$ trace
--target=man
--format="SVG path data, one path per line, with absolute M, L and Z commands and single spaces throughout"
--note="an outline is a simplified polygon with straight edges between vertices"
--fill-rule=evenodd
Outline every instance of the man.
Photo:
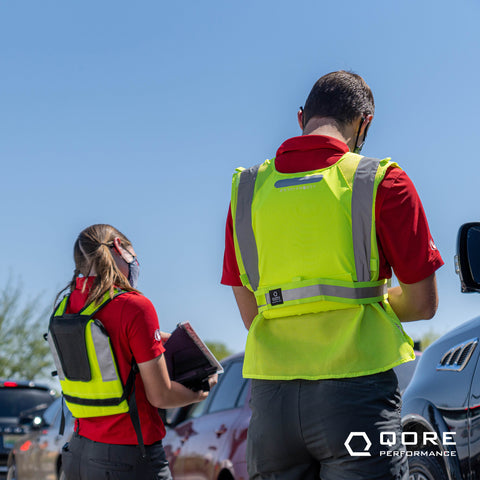
M 406 456 L 379 454 L 386 450 L 400 450 L 400 397 L 393 367 L 414 358 L 411 339 L 404 332 L 400 322 L 433 318 L 438 303 L 435 272 L 443 263 L 432 239 L 423 209 L 412 182 L 399 167 L 388 159 L 380 161 L 358 155 L 375 112 L 372 91 L 362 78 L 354 73 L 339 71 L 327 74 L 316 82 L 297 118 L 303 134 L 285 141 L 278 150 L 276 158 L 247 170 L 236 170 L 233 180 L 231 209 L 227 221 L 226 243 L 222 283 L 232 286 L 243 321 L 249 331 L 245 353 L 244 376 L 252 379 L 252 417 L 248 433 L 247 456 L 249 474 L 252 479 L 388 480 L 409 478 Z M 352 456 L 344 445 L 351 432 L 364 432 L 372 444 L 366 456 Z M 379 444 L 380 432 L 397 432 L 397 444 L 388 446 Z M 363 452 L 367 442 L 362 436 L 354 435 L 349 445 L 352 451 Z M 399 286 L 387 289 L 386 282 L 393 270 L 399 281 Z

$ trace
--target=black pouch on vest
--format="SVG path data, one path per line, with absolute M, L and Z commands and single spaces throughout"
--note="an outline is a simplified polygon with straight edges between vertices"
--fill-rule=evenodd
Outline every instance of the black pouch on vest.
M 91 381 L 91 373 L 85 338 L 85 329 L 87 324 L 91 317 L 86 315 L 72 314 L 65 314 L 61 316 L 52 317 L 49 328 L 64 374 L 69 380 L 78 381 Z

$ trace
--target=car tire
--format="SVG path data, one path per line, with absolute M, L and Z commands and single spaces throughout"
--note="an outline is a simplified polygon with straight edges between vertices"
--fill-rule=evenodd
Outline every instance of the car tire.
M 16 466 L 14 460 L 13 462 L 8 468 L 7 473 L 6 480 L 15 480 L 17 479 L 16 472 Z
M 409 471 L 409 480 L 448 480 L 448 477 L 442 465 L 439 461 L 437 457 L 429 456 L 414 456 L 408 457 Z

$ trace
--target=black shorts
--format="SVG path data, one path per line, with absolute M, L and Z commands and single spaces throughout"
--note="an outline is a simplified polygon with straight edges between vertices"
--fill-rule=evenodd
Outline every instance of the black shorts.
M 162 443 L 158 442 L 152 445 L 146 446 L 147 459 L 142 458 L 139 446 L 135 445 L 118 445 L 95 442 L 84 437 L 74 434 L 70 442 L 63 447 L 62 456 L 62 464 L 67 480 L 172 480 Z
M 408 467 L 405 447 L 401 445 L 401 402 L 396 374 L 391 370 L 387 372 L 355 378 L 312 381 L 301 380 L 283 381 L 252 380 L 251 408 L 252 414 L 247 440 L 247 462 L 250 479 L 293 480 L 408 480 Z M 384 439 L 389 445 L 381 444 L 380 438 Z M 386 436 L 380 437 L 382 431 Z

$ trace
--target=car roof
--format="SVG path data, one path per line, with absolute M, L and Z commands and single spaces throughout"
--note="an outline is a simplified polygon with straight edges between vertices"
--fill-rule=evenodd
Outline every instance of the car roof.
M 237 359 L 243 359 L 244 355 L 244 352 L 238 352 L 240 353 L 233 354 L 227 357 L 224 358 L 219 362 L 222 363 L 222 364 L 228 362 L 233 361 Z
M 48 385 L 27 380 L 5 379 L 0 379 L 0 388 L 28 388 L 39 389 L 43 390 L 50 391 L 54 394 L 54 390 L 50 387 Z

